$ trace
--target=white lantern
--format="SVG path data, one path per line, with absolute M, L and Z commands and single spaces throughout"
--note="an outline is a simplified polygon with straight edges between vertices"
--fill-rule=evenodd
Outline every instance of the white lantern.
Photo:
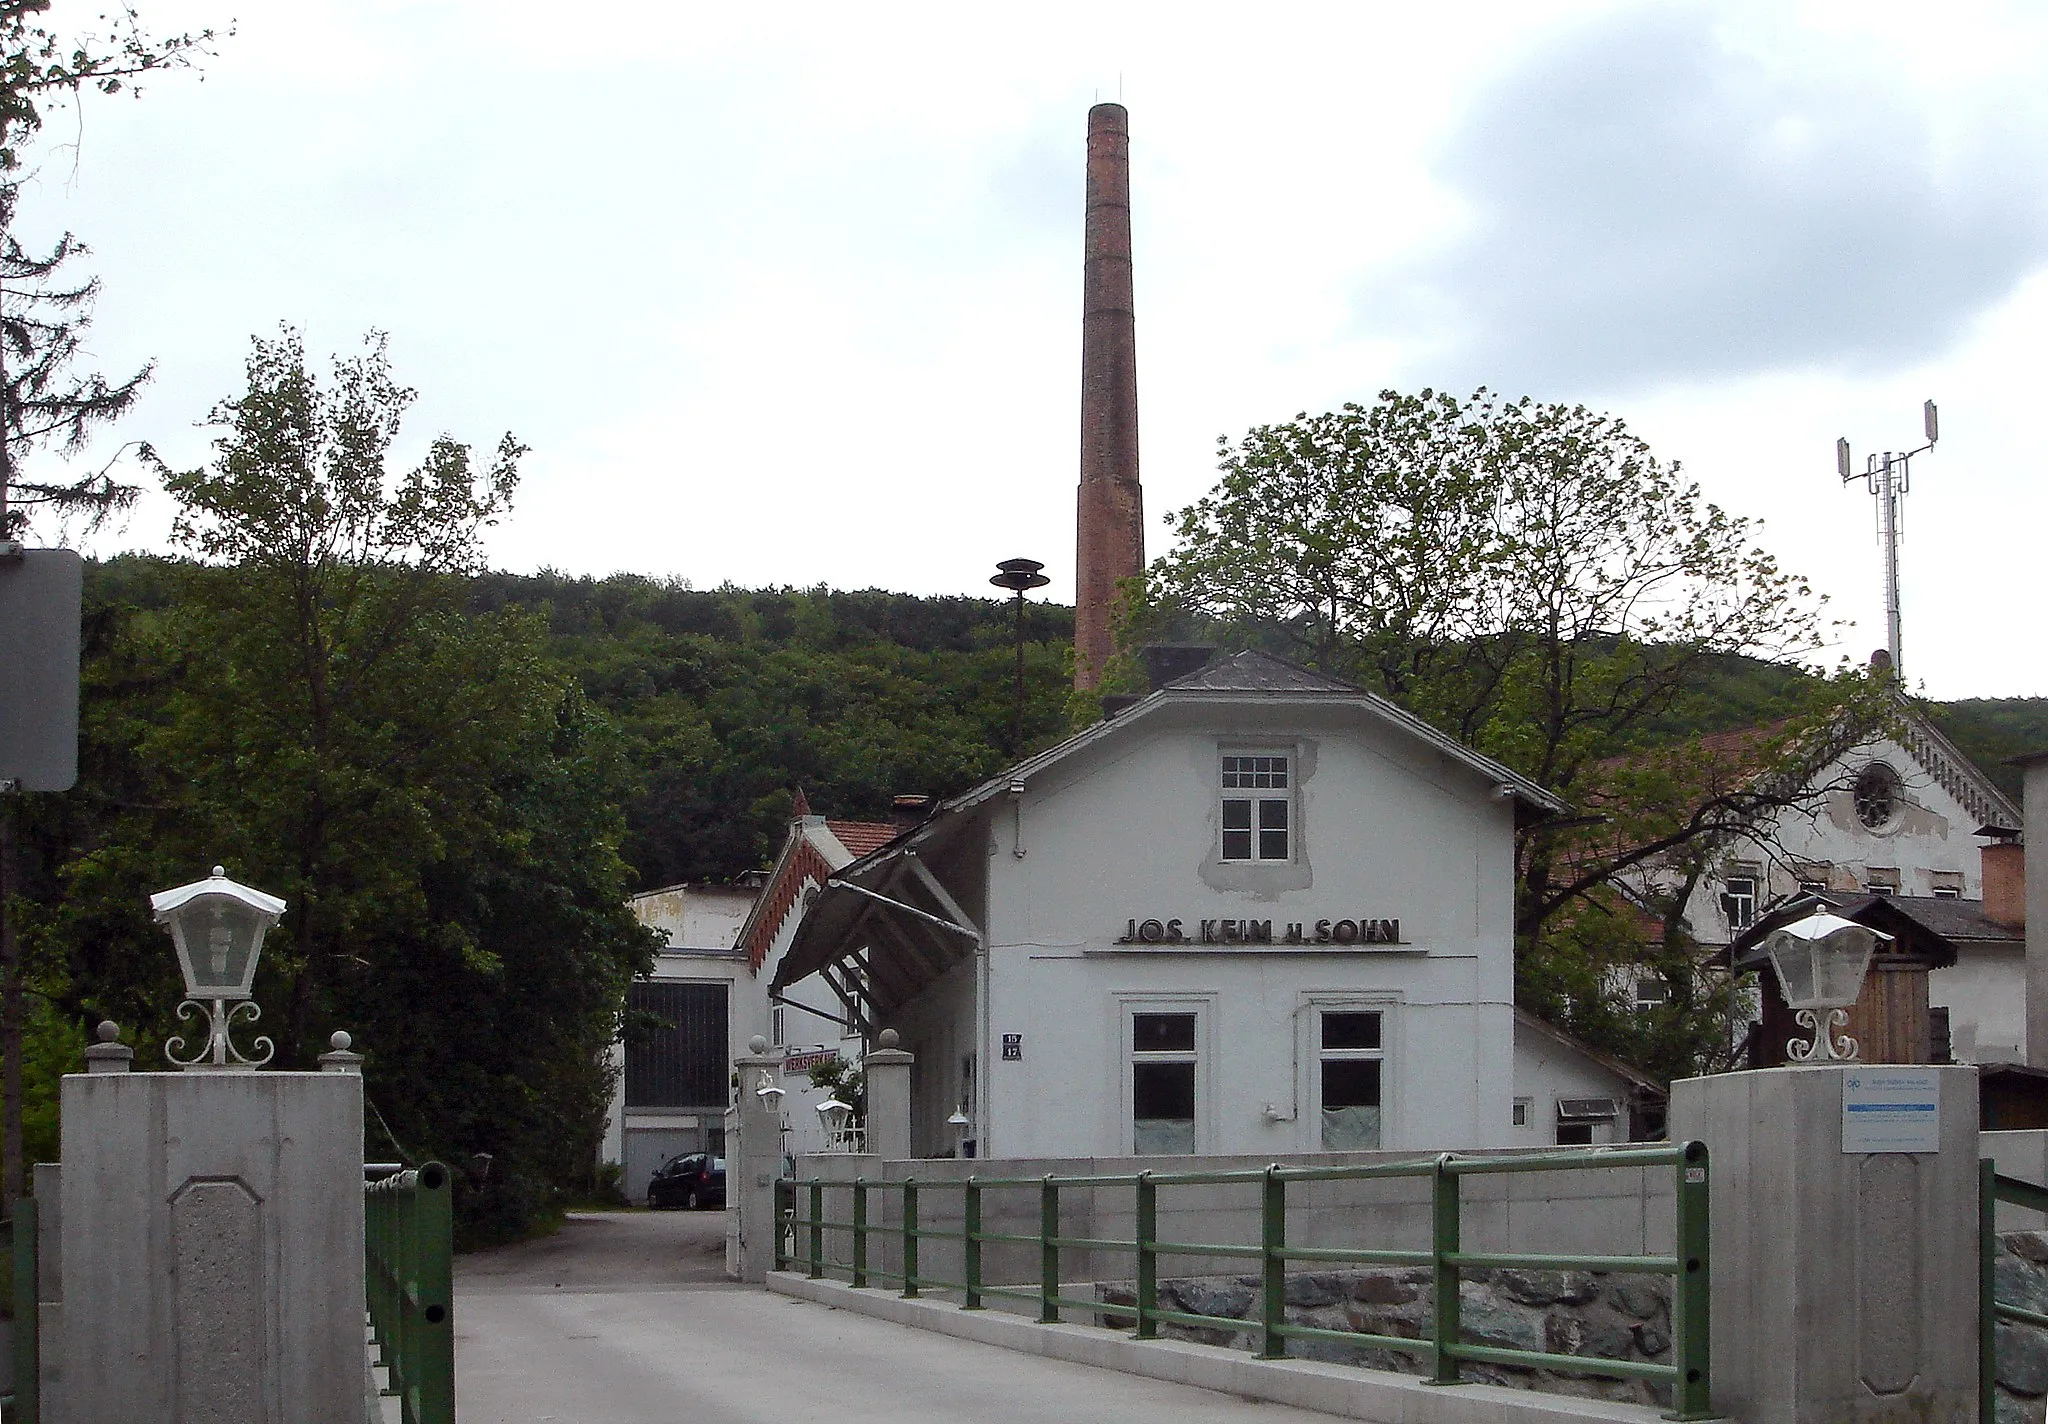
M 185 1044 L 182 1037 L 172 1039 L 165 1049 L 168 1058 L 182 1068 L 220 1070 L 257 1068 L 268 1062 L 275 1048 L 267 1037 L 254 1040 L 262 1055 L 254 1059 L 243 1056 L 229 1041 L 228 1026 L 237 1019 L 258 1020 L 261 1011 L 251 998 L 253 978 L 265 935 L 286 910 L 286 901 L 228 879 L 222 867 L 216 866 L 210 878 L 150 896 L 155 921 L 170 929 L 189 997 L 177 1010 L 181 1020 L 209 1013 L 207 1045 L 189 1061 L 176 1056 Z
M 1837 1039 L 1835 1029 L 1848 1023 L 1848 1008 L 1856 1002 L 1871 959 L 1879 944 L 1891 942 L 1892 936 L 1823 911 L 1818 911 L 1769 933 L 1763 941 L 1785 999 L 1800 1023 L 1814 1034 L 1810 1043 L 1791 1039 L 1786 1049 L 1792 1061 L 1854 1061 L 1858 1051 L 1857 1041 L 1844 1035 Z

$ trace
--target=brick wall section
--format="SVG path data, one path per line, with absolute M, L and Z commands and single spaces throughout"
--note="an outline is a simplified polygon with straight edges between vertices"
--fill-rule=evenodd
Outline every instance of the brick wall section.
M 2026 921 L 2025 884 L 2025 847 L 2010 843 L 1991 843 L 1981 847 L 1981 865 L 1984 913 L 1986 918 L 2003 927 L 2016 929 L 2024 926 Z

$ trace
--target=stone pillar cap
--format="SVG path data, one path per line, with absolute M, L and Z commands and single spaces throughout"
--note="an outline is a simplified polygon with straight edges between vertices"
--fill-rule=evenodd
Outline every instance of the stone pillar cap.
M 88 1074 L 129 1072 L 135 1051 L 119 1042 L 119 1026 L 110 1019 L 98 1024 L 96 1031 L 98 1041 L 85 1050 L 86 1070 Z
M 365 1055 L 351 1051 L 352 1036 L 345 1031 L 336 1031 L 330 1038 L 330 1052 L 320 1055 L 317 1060 L 322 1072 L 360 1074 Z

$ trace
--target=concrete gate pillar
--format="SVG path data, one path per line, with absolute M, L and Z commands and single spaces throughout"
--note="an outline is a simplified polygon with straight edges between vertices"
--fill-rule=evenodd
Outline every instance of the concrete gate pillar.
M 1671 1091 L 1671 1139 L 1700 1139 L 1710 1150 L 1712 1387 L 1716 1409 L 1747 1424 L 1959 1424 L 1976 1419 L 1978 1078 L 1974 1067 L 1911 1068 L 1908 1073 L 1931 1076 L 1936 1151 L 1845 1151 L 1845 1122 L 1857 1128 L 1873 1075 L 1899 1071 L 1898 1065 L 1852 1063 L 1732 1073 L 1678 1082 Z
M 43 1418 L 56 1424 L 122 1420 L 232 1420 L 258 1424 L 320 1424 L 364 1418 L 363 1080 L 354 1074 L 252 1071 L 132 1073 L 105 1025 L 86 1074 L 67 1075 L 61 1083 L 61 1169 L 56 1174 L 60 1308 L 43 1316 L 58 1323 Z
M 867 1099 L 866 1150 L 886 1162 L 911 1158 L 911 1078 L 915 1055 L 898 1047 L 900 1037 L 895 1029 L 883 1029 L 877 1038 L 878 1046 L 863 1057 Z
M 750 1042 L 750 1052 L 735 1059 L 737 1081 L 734 1132 L 728 1139 L 728 1274 L 751 1283 L 763 1282 L 774 1260 L 774 1184 L 783 1168 L 782 1054 L 769 1052 L 766 1038 L 757 1034 Z

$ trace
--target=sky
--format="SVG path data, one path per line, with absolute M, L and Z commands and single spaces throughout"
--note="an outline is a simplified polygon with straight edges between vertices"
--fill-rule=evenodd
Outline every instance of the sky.
M 1163 518 L 1214 485 L 1217 437 L 1396 389 L 1491 389 L 1613 411 L 1731 512 L 1764 519 L 1763 543 L 1830 597 L 1830 662 L 1883 645 L 1882 568 L 1871 495 L 1835 475 L 1835 438 L 1865 454 L 1920 445 L 1922 400 L 1940 402 L 1941 443 L 1912 462 L 1901 555 L 1907 681 L 1934 698 L 2048 695 L 2038 550 L 2047 513 L 2033 405 L 2048 305 L 2048 11 L 2027 4 L 1637 3 L 1142 5 L 725 5 L 627 0 L 140 0 L 152 31 L 231 27 L 200 68 L 51 117 L 21 209 L 24 236 L 79 235 L 103 284 L 88 354 L 109 375 L 156 363 L 136 409 L 74 464 L 99 469 L 124 441 L 148 440 L 178 469 L 208 458 L 207 411 L 240 389 L 251 338 L 291 324 L 323 358 L 386 331 L 397 375 L 419 391 L 399 451 L 413 458 L 440 432 L 487 449 L 508 429 L 530 447 L 514 512 L 488 538 L 502 569 L 983 595 L 997 559 L 1034 556 L 1071 600 L 1078 431 L 1082 188 L 1086 108 L 1112 98 L 1130 108 L 1141 437 L 1151 555 L 1169 546 Z M 121 526 L 79 540 L 95 552 L 170 548 L 170 502 L 149 492 Z M 97 8 L 56 0 L 55 25 L 90 23 Z

